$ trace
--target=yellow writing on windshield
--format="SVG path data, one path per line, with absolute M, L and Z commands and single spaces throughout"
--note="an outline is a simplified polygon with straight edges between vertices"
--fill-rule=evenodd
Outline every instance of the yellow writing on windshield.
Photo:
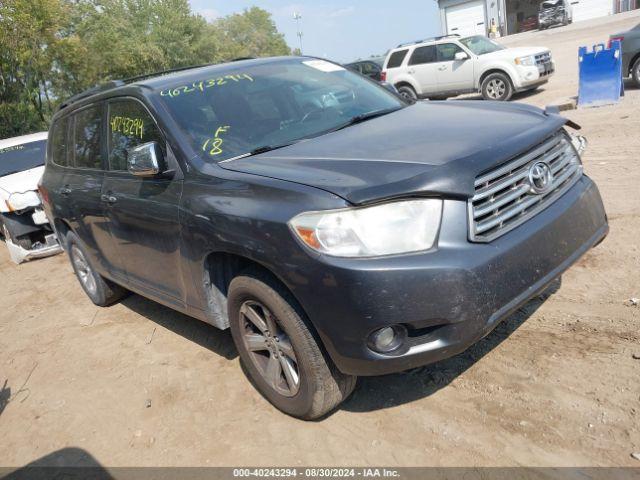
M 110 122 L 112 132 L 118 132 L 125 135 L 138 137 L 142 139 L 144 131 L 144 121 L 140 118 L 133 118 L 125 116 L 112 116 Z
M 202 150 L 208 152 L 208 154 L 213 156 L 222 153 L 222 146 L 224 142 L 223 138 L 221 136 L 222 134 L 227 132 L 230 126 L 220 126 L 215 132 L 213 137 L 206 140 L 202 146 Z
M 183 85 L 163 90 L 160 93 L 161 96 L 168 96 L 172 98 L 185 94 L 196 92 L 203 92 L 207 89 L 228 84 L 233 82 L 237 83 L 243 81 L 249 81 L 253 82 L 255 80 L 250 75 L 242 73 L 244 74 L 238 74 L 228 75 L 194 82 L 189 85 Z

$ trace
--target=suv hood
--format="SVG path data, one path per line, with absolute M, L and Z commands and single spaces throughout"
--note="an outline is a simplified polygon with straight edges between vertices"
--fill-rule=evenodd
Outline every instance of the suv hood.
M 537 108 L 521 104 L 479 101 L 447 101 L 443 102 L 420 102 L 389 114 L 271 152 L 229 161 L 218 165 L 224 169 L 269 177 L 311 186 L 336 194 L 356 205 L 395 197 L 421 195 L 441 195 L 466 199 L 473 196 L 475 177 L 539 143 L 562 126 L 566 120 L 557 115 L 548 115 Z
M 0 190 L 3 190 L 5 194 L 20 193 L 37 190 L 39 181 L 43 174 L 44 170 L 44 166 L 39 166 L 34 168 L 0 177 Z
M 516 47 L 514 48 L 508 48 L 479 56 L 480 59 L 484 61 L 489 60 L 507 59 L 511 61 L 518 57 L 522 57 L 532 55 L 540 54 L 549 51 L 549 49 L 545 47 Z

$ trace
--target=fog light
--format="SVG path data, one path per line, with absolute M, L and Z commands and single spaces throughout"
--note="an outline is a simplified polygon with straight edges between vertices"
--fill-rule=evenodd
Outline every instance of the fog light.
M 406 337 L 406 329 L 400 325 L 394 325 L 392 326 L 384 327 L 377 330 L 370 334 L 368 344 L 371 349 L 379 353 L 388 353 L 400 348 Z

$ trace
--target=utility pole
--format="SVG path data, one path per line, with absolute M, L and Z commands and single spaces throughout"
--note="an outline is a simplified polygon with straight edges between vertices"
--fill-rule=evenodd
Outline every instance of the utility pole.
M 294 20 L 296 20 L 297 28 L 297 35 L 299 39 L 299 44 L 300 52 L 301 56 L 303 53 L 302 38 L 303 34 L 300 27 L 300 20 L 302 17 L 300 13 L 294 11 L 293 16 Z

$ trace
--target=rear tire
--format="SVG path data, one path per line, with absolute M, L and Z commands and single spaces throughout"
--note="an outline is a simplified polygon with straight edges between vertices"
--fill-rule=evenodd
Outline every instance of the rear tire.
M 269 275 L 258 270 L 250 270 L 232 280 L 228 292 L 228 309 L 231 333 L 239 354 L 243 369 L 254 386 L 267 400 L 280 410 L 294 417 L 307 420 L 318 419 L 335 408 L 351 394 L 355 387 L 357 377 L 341 374 L 321 348 L 319 342 L 308 325 L 304 314 L 287 290 Z
M 513 94 L 514 89 L 508 75 L 502 72 L 495 72 L 488 75 L 483 81 L 481 87 L 481 91 L 482 95 L 485 100 L 504 101 L 508 101 Z
M 633 80 L 636 87 L 640 88 L 640 58 L 638 59 L 637 59 L 633 66 L 631 70 L 631 76 Z
M 400 96 L 410 103 L 415 103 L 418 99 L 417 93 L 415 91 L 410 85 L 405 84 L 398 87 L 396 87 Z
M 89 262 L 87 253 L 76 234 L 70 231 L 66 237 L 66 247 L 72 266 L 81 286 L 87 295 L 96 306 L 107 306 L 116 302 L 128 294 L 127 290 L 105 278 L 98 274 Z

